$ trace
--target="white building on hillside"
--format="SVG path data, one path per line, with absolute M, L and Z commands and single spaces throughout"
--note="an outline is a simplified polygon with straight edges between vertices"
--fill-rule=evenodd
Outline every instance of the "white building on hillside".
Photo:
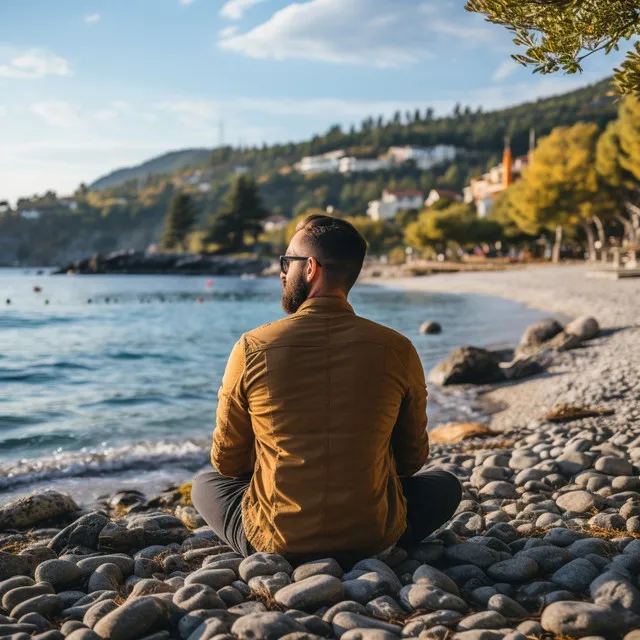
M 33 209 L 28 209 L 20 211 L 20 216 L 25 219 L 34 220 L 38 220 L 41 216 L 41 215 L 40 211 Z
M 275 215 L 267 218 L 263 222 L 263 228 L 265 232 L 271 231 L 280 230 L 286 227 L 291 221 L 291 220 L 281 215 Z
M 425 148 L 411 146 L 393 147 L 389 148 L 389 155 L 393 157 L 396 163 L 402 164 L 408 161 L 414 161 L 417 167 L 423 170 L 427 170 L 438 164 L 454 160 L 457 154 L 456 149 L 453 145 L 437 145 L 433 147 Z
M 418 190 L 400 191 L 392 191 L 384 190 L 381 199 L 370 202 L 367 213 L 373 220 L 389 220 L 395 217 L 399 211 L 408 210 L 419 210 L 423 208 L 424 204 L 424 193 Z
M 378 171 L 389 170 L 392 166 L 392 160 L 388 158 L 367 158 L 345 157 L 340 160 L 339 171 L 343 173 L 374 172 Z
M 305 157 L 295 166 L 300 173 L 307 174 L 323 172 L 338 172 L 340 167 L 340 160 L 345 154 L 343 150 L 338 150 L 321 155 Z
M 60 203 L 65 206 L 70 210 L 73 211 L 77 211 L 79 206 L 77 202 L 73 200 L 61 200 Z

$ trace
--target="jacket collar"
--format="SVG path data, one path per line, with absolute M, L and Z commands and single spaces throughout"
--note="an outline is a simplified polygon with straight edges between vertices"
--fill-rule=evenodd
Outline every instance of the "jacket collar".
M 301 305 L 297 312 L 298 314 L 302 312 L 322 312 L 345 313 L 355 313 L 351 305 L 344 299 L 336 297 L 323 296 L 308 299 Z

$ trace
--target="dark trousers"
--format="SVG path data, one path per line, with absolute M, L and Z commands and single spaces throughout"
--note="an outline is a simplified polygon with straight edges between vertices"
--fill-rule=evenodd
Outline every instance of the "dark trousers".
M 406 549 L 419 543 L 450 519 L 459 505 L 462 494 L 461 486 L 456 477 L 446 471 L 427 471 L 402 480 L 403 491 L 407 501 L 407 528 L 396 545 Z M 234 550 L 245 557 L 255 552 L 247 539 L 243 526 L 241 508 L 242 499 L 250 483 L 251 476 L 236 479 L 224 477 L 215 471 L 200 473 L 194 480 L 192 490 L 192 500 L 195 507 L 213 531 Z

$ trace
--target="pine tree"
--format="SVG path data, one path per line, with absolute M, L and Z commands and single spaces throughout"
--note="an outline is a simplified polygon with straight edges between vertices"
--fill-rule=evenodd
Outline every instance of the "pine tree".
M 182 193 L 178 193 L 172 199 L 165 220 L 164 229 L 161 243 L 163 248 L 168 249 L 178 248 L 183 251 L 186 249 L 185 243 L 188 235 L 195 224 L 197 216 L 195 206 L 190 195 Z
M 225 251 L 234 252 L 240 251 L 245 247 L 247 238 L 252 238 L 255 242 L 262 230 L 262 222 L 269 214 L 263 203 L 257 185 L 249 177 L 242 175 L 237 178 L 233 184 L 222 211 L 210 220 L 208 240 L 217 244 Z

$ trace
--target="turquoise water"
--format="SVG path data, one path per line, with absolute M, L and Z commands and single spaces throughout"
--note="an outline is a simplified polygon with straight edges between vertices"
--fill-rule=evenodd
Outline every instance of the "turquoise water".
M 205 464 L 215 415 L 216 396 L 229 352 L 241 333 L 283 316 L 279 306 L 280 284 L 278 279 L 217 278 L 208 287 L 206 278 L 171 276 L 53 276 L 0 269 L 0 502 L 14 492 L 24 492 L 36 483 L 83 487 L 90 476 L 145 487 L 181 480 Z M 516 343 L 524 327 L 545 314 L 503 299 L 471 295 L 423 294 L 360 285 L 352 293 L 352 303 L 359 314 L 396 329 L 413 339 L 427 370 L 461 344 L 505 346 Z M 432 424 L 477 417 L 466 394 L 444 395 L 431 388 L 429 412 Z M 426 319 L 440 321 L 445 331 L 439 336 L 419 336 L 418 327 Z

